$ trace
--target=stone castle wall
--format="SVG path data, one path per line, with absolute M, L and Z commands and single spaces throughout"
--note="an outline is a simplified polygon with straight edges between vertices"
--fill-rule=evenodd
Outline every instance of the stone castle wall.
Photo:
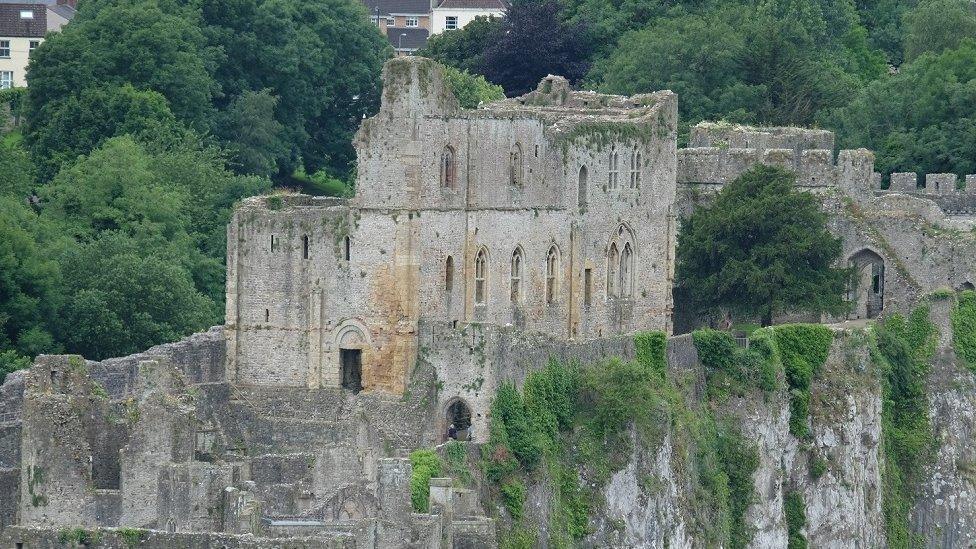
M 404 58 L 391 61 L 385 69 L 381 112 L 364 122 L 356 138 L 358 165 L 357 195 L 348 201 L 282 196 L 249 199 L 237 209 L 229 228 L 227 304 L 228 379 L 239 383 L 286 386 L 333 387 L 340 386 L 343 350 L 361 351 L 363 389 L 402 393 L 417 355 L 418 323 L 428 321 L 510 325 L 562 339 L 592 339 L 642 329 L 670 330 L 675 225 L 676 101 L 669 91 L 633 99 L 569 92 L 564 80 L 550 77 L 531 95 L 473 111 L 459 110 L 436 65 L 427 59 Z M 576 102 L 593 100 L 590 112 L 566 107 Z

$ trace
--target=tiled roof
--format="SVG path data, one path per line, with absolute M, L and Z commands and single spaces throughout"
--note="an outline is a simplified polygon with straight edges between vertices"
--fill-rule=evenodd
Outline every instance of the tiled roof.
M 47 31 L 47 7 L 43 4 L 26 4 L 0 3 L 0 37 L 43 37 Z M 21 18 L 21 12 L 32 12 L 33 18 Z
M 387 27 L 387 36 L 390 43 L 395 49 L 414 50 L 421 48 L 426 45 L 429 34 L 428 29 L 418 28 L 409 28 Z
M 504 0 L 444 0 L 436 7 L 439 9 L 471 9 L 494 10 L 507 10 L 508 6 L 508 2 Z
M 416 14 L 418 15 L 429 14 L 431 10 L 431 4 L 429 0 L 363 0 L 364 3 L 370 16 L 374 16 L 378 14 L 381 17 L 392 14 Z

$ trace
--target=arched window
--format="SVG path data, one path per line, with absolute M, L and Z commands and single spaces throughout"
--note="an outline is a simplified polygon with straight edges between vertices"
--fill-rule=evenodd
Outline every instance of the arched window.
M 584 164 L 579 170 L 578 179 L 578 204 L 581 208 L 587 206 L 587 185 L 588 173 L 587 168 Z
M 510 154 L 510 182 L 512 185 L 519 186 L 523 184 L 523 158 L 522 149 L 519 143 L 516 143 Z
M 618 184 L 618 154 L 616 150 L 612 148 L 609 157 L 608 187 L 611 190 L 616 189 Z
M 443 187 L 454 189 L 456 186 L 456 157 L 454 149 L 449 145 L 444 148 L 442 153 L 440 165 L 440 173 L 441 183 Z
M 482 248 L 478 253 L 475 260 L 475 303 L 480 305 L 486 303 L 487 285 L 487 265 L 488 259 L 486 249 Z
M 445 284 L 445 291 L 449 293 L 453 291 L 454 271 L 454 262 L 452 256 L 448 256 L 445 263 L 445 274 L 444 278 Z
M 619 263 L 619 255 L 616 243 L 611 243 L 608 253 L 607 262 L 607 295 L 614 298 L 617 294 L 618 273 Z
M 513 303 L 517 303 L 521 301 L 522 293 L 522 283 L 523 273 L 522 275 L 524 261 L 522 251 L 520 247 L 517 247 L 512 255 L 511 266 L 511 289 L 510 298 Z
M 619 285 L 621 297 L 632 297 L 633 290 L 632 283 L 633 261 L 633 252 L 630 243 L 625 243 L 620 260 L 620 269 L 619 274 L 620 278 Z
M 554 244 L 548 251 L 546 261 L 546 303 L 554 303 L 557 292 L 559 262 L 559 253 L 557 248 Z

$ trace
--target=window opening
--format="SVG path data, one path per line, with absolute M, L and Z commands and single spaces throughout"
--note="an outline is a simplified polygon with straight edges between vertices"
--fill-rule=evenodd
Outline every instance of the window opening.
M 510 298 L 513 303 L 520 302 L 521 294 L 522 268 L 523 260 L 521 250 L 517 248 L 513 254 L 511 266 L 511 293 Z
M 555 301 L 557 280 L 558 264 L 558 251 L 556 247 L 552 246 L 547 254 L 546 267 L 546 303 L 552 303 Z
M 475 263 L 475 303 L 480 305 L 486 302 L 487 265 L 487 252 L 483 249 L 478 252 Z

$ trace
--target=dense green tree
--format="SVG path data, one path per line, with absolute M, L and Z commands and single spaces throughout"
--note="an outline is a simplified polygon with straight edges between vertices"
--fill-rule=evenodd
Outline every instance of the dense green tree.
M 245 91 L 231 102 L 226 109 L 217 115 L 214 131 L 228 147 L 233 155 L 232 163 L 240 172 L 269 175 L 275 174 L 279 163 L 288 159 L 290 148 L 284 137 L 284 126 L 276 120 L 274 111 L 279 99 L 267 89 L 256 92 Z
M 47 328 L 56 316 L 60 293 L 60 273 L 57 262 L 49 257 L 39 243 L 39 221 L 35 213 L 27 207 L 23 197 L 0 196 L 0 352 L 12 350 L 19 356 L 23 355 L 32 356 L 41 352 L 49 352 L 59 349 Z M 15 357 L 9 354 L 5 360 L 13 361 Z
M 72 248 L 62 257 L 65 299 L 57 325 L 60 339 L 69 351 L 94 359 L 130 354 L 161 342 L 172 341 L 219 321 L 219 310 L 214 302 L 197 291 L 190 273 L 182 266 L 166 258 L 147 253 L 136 240 L 118 232 L 106 232 L 93 241 Z
M 948 49 L 956 49 L 963 40 L 976 38 L 976 10 L 970 0 L 927 0 L 905 14 L 904 21 L 904 60 L 910 62 L 926 52 L 938 54 Z
M 278 100 L 273 110 L 289 149 L 290 162 L 279 161 L 279 168 L 289 175 L 300 159 L 309 174 L 325 168 L 343 176 L 351 169 L 354 156 L 351 139 L 363 116 L 376 111 L 379 100 L 379 78 L 383 62 L 391 52 L 388 42 L 369 22 L 365 9 L 358 0 L 319 0 L 313 3 L 293 0 L 218 0 L 203 5 L 203 17 L 208 41 L 224 53 L 213 74 L 225 95 L 216 102 L 223 111 L 247 91 L 269 90 Z
M 838 132 L 838 144 L 843 147 L 867 147 L 877 152 L 876 167 L 885 174 L 894 171 L 916 171 L 922 173 L 953 172 L 961 175 L 976 172 L 976 41 L 965 39 L 957 49 L 947 50 L 938 55 L 924 54 L 913 62 L 902 66 L 898 74 L 872 82 L 859 93 L 849 105 L 825 113 L 820 117 L 823 124 Z
M 233 166 L 243 172 L 262 174 L 290 173 L 300 161 L 312 172 L 324 167 L 344 175 L 351 167 L 353 152 L 350 139 L 361 118 L 378 107 L 380 69 L 390 50 L 384 38 L 369 25 L 362 4 L 353 0 L 322 0 L 311 3 L 294 0 L 251 0 L 198 3 L 175 0 L 95 0 L 83 4 L 75 19 L 60 33 L 54 34 L 34 52 L 28 74 L 29 86 L 27 142 L 45 180 L 53 176 L 62 164 L 90 151 L 107 139 L 125 133 L 157 135 L 175 123 L 201 135 L 212 133 L 235 155 Z
M 504 99 L 504 91 L 501 86 L 493 85 L 482 76 L 476 75 L 447 66 L 444 71 L 447 82 L 463 108 L 476 108 L 479 104 Z
M 844 292 L 851 273 L 833 266 L 841 251 L 841 242 L 826 230 L 826 218 L 815 197 L 794 188 L 795 174 L 778 167 L 757 166 L 724 187 L 709 205 L 696 210 L 682 225 L 678 240 L 677 281 L 688 293 L 696 309 L 703 312 L 725 310 L 740 318 L 761 318 L 764 325 L 769 325 L 774 315 L 787 312 L 839 312 L 845 309 Z
M 746 50 L 745 37 L 737 31 L 739 12 L 731 11 L 696 15 L 687 14 L 661 20 L 645 29 L 626 34 L 617 50 L 608 58 L 596 64 L 590 76 L 604 91 L 628 95 L 669 88 L 678 94 L 682 125 L 686 126 L 704 119 L 723 119 L 739 122 L 756 122 L 756 113 L 765 92 L 764 88 L 747 84 L 742 79 L 741 69 Z
M 418 55 L 431 58 L 445 65 L 468 71 L 475 71 L 480 67 L 482 54 L 500 35 L 502 31 L 502 18 L 479 16 L 459 30 L 437 34 L 431 37 L 426 45 L 422 50 L 418 51 Z
M 63 232 L 79 242 L 95 241 L 106 231 L 117 232 L 135 240 L 147 252 L 165 257 L 189 270 L 198 288 L 216 302 L 222 302 L 225 241 L 225 229 L 234 200 L 268 190 L 268 179 L 234 175 L 223 168 L 222 160 L 214 150 L 184 146 L 156 149 L 125 136 L 110 139 L 101 147 L 63 171 L 41 192 L 44 216 L 60 226 Z
M 200 27 L 199 16 L 192 8 L 153 0 L 120 0 L 113 2 L 83 3 L 75 19 L 60 32 L 52 35 L 32 55 L 28 70 L 27 142 L 35 159 L 40 162 L 45 179 L 53 176 L 61 162 L 86 153 L 109 137 L 123 133 L 156 130 L 157 125 L 168 125 L 173 116 L 188 126 L 202 131 L 208 129 L 213 112 L 212 99 L 219 91 L 219 85 L 210 74 L 218 52 L 208 46 Z
M 606 58 L 597 60 L 588 78 L 606 92 L 631 94 L 669 88 L 679 94 L 682 128 L 706 119 L 776 125 L 809 125 L 821 109 L 844 105 L 861 84 L 884 73 L 883 58 L 867 46 L 865 30 L 859 27 L 852 7 L 834 13 L 811 4 L 802 9 L 787 2 L 770 2 L 757 5 L 733 4 L 693 13 L 673 9 L 669 17 L 658 19 L 648 27 L 624 35 L 616 49 Z M 841 31 L 830 31 L 832 24 L 841 25 Z
M 542 78 L 549 74 L 563 75 L 572 82 L 577 82 L 587 73 L 592 46 L 586 39 L 587 31 L 584 23 L 570 24 L 563 23 L 560 18 L 560 4 L 555 0 L 530 0 L 511 5 L 501 26 L 501 32 L 484 51 L 475 69 L 490 81 L 503 87 L 509 96 L 517 96 L 533 90 Z

